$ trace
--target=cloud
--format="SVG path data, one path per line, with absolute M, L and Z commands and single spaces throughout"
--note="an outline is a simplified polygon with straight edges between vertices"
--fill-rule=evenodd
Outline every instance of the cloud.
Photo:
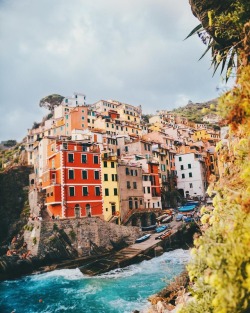
M 4 48 L 0 52 L 1 78 L 0 140 L 13 139 L 21 140 L 25 135 L 26 130 L 48 113 L 40 109 L 38 105 L 41 98 L 53 93 L 57 93 L 66 96 L 70 95 L 75 91 L 86 93 L 88 103 L 93 103 L 101 99 L 114 99 L 135 105 L 141 104 L 144 113 L 153 113 L 158 109 L 170 109 L 184 103 L 185 99 L 199 102 L 209 100 L 217 96 L 216 88 L 219 76 L 212 77 L 212 72 L 209 68 L 210 61 L 208 56 L 198 63 L 198 60 L 205 48 L 196 36 L 185 41 L 183 40 L 198 23 L 192 14 L 187 0 L 118 0 L 76 0 L 72 1 L 62 0 L 10 0 L 0 2 L 0 10 L 1 28 L 0 39 Z

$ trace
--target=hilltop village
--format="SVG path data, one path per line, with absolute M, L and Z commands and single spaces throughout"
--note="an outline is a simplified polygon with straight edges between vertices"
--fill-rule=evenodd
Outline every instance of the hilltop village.
M 101 100 L 91 105 L 86 105 L 84 94 L 74 93 L 72 97 L 64 97 L 60 104 L 56 106 L 46 120 L 30 129 L 25 140 L 25 149 L 27 153 L 28 165 L 34 167 L 34 173 L 30 175 L 29 202 L 32 217 L 38 217 L 45 208 L 51 218 L 56 219 L 87 217 L 99 217 L 106 221 L 124 225 L 137 226 L 146 226 L 155 223 L 155 214 L 161 210 L 170 207 L 175 207 L 184 199 L 205 200 L 206 192 L 210 177 L 218 177 L 219 171 L 215 146 L 221 138 L 219 129 L 211 126 L 218 123 L 218 117 L 213 114 L 207 114 L 203 119 L 203 123 L 195 123 L 175 113 L 162 110 L 151 116 L 147 120 L 143 119 L 141 106 L 135 106 L 112 100 Z

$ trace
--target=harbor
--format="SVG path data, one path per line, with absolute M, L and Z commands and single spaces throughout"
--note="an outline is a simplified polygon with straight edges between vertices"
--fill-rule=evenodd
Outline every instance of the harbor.
M 151 230 L 151 236 L 145 241 L 139 243 L 135 243 L 116 252 L 99 259 L 90 262 L 84 265 L 79 267 L 80 271 L 85 274 L 92 276 L 95 276 L 107 272 L 111 270 L 118 269 L 140 262 L 144 260 L 148 260 L 160 255 L 164 252 L 177 248 L 177 247 L 186 243 L 186 248 L 188 248 L 188 243 L 185 241 L 189 238 L 193 239 L 192 238 L 193 233 L 194 229 L 191 225 L 180 222 L 173 221 L 169 224 L 171 229 L 171 234 L 164 239 L 156 239 L 159 237 L 159 233 L 154 233 Z M 184 240 L 184 232 L 188 233 Z

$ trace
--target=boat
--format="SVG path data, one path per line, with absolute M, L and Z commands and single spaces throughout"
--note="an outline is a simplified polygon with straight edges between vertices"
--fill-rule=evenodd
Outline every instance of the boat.
M 168 228 L 168 225 L 164 225 L 157 227 L 155 230 L 156 233 L 158 233 L 162 232 Z
M 157 221 L 160 221 L 168 216 L 168 214 L 164 214 L 156 218 Z
M 160 239 L 164 239 L 169 236 L 172 232 L 169 228 L 168 230 L 167 230 L 162 234 L 158 235 L 160 236 L 155 237 L 155 240 Z
M 145 241 L 150 238 L 151 234 L 147 234 L 143 236 L 137 239 L 136 239 L 135 243 L 139 243 Z
M 199 205 L 199 201 L 188 200 L 186 204 L 187 205 L 193 205 L 198 206 Z
M 194 205 L 190 205 L 186 206 L 183 206 L 179 208 L 178 209 L 179 212 L 184 212 L 193 211 L 194 210 L 196 206 Z
M 167 231 L 160 236 L 162 240 L 166 239 L 168 237 L 173 233 L 171 232 L 173 231 L 169 230 Z
M 167 223 L 172 221 L 173 219 L 172 215 L 170 215 L 166 217 L 160 222 L 164 223 Z
M 141 227 L 141 230 L 144 231 L 154 230 L 155 229 L 157 225 L 155 224 L 153 225 L 152 225 L 145 227 Z

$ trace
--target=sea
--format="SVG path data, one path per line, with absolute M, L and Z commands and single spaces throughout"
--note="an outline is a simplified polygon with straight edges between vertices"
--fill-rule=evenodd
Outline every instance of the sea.
M 13 280 L 7 280 L 0 283 L 0 313 L 50 313 L 55 312 L 80 313 L 130 313 L 136 310 L 141 312 L 146 312 L 150 305 L 147 299 L 152 295 L 158 292 L 173 280 L 176 276 L 182 272 L 189 259 L 189 250 L 178 249 L 170 252 L 166 252 L 162 255 L 146 261 L 120 269 L 113 270 L 107 273 L 92 277 L 82 274 L 79 269 L 67 269 L 57 270 L 41 274 L 32 275 Z

